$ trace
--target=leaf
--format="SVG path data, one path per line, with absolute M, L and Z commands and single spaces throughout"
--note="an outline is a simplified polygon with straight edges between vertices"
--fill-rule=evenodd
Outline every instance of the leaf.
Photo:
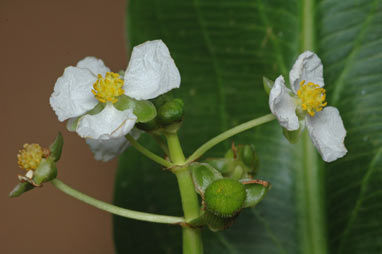
M 300 53 L 307 48 L 313 49 L 323 61 L 328 104 L 337 107 L 341 113 L 347 132 L 345 143 L 349 152 L 347 156 L 333 163 L 325 164 L 316 152 L 305 132 L 297 144 L 291 145 L 286 140 L 279 125 L 274 122 L 246 132 L 234 138 L 236 143 L 254 144 L 260 160 L 259 178 L 270 182 L 273 186 L 264 200 L 252 209 L 244 209 L 232 227 L 221 233 L 203 232 L 205 253 L 216 253 L 379 253 L 382 248 L 381 192 L 382 168 L 382 102 L 379 98 L 382 94 L 382 42 L 381 38 L 382 4 L 377 0 L 326 0 L 314 2 L 308 0 L 294 1 L 226 0 L 222 1 L 200 0 L 175 1 L 131 0 L 128 7 L 127 26 L 129 45 L 134 46 L 147 40 L 162 39 L 168 47 L 181 73 L 182 83 L 176 93 L 185 103 L 185 118 L 180 134 L 183 147 L 187 156 L 208 139 L 233 126 L 253 118 L 269 113 L 268 97 L 264 90 L 261 77 L 265 76 L 273 80 L 281 74 L 287 79 L 289 70 Z M 154 211 L 166 214 L 181 214 L 179 196 L 174 178 L 138 155 L 130 148 L 121 158 L 116 184 L 116 204 L 145 211 Z M 144 223 L 117 219 L 115 223 L 116 249 L 121 253 L 125 250 L 146 247 L 156 253 L 181 253 L 179 235 L 171 239 L 169 235 L 181 232 L 171 226 L 148 225 Z M 209 152 L 205 157 L 220 157 L 230 147 L 230 140 Z M 168 175 L 165 185 L 159 185 L 156 180 Z M 123 182 L 134 187 L 127 190 L 121 187 Z

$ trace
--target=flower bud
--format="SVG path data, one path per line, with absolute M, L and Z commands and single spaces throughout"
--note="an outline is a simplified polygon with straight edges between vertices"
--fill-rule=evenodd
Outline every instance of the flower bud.
M 177 98 L 169 101 L 163 104 L 158 110 L 158 122 L 163 125 L 168 125 L 177 122 L 181 121 L 183 116 L 184 110 L 183 112 L 184 104 L 182 100 Z
M 264 89 L 267 94 L 268 95 L 269 95 L 272 88 L 274 84 L 274 81 L 271 80 L 265 77 L 263 77 L 263 85 Z
M 243 184 L 236 180 L 228 178 L 224 178 L 215 181 L 208 186 L 205 192 L 204 199 L 205 208 L 210 212 L 215 215 L 223 218 L 232 217 L 238 213 L 241 209 L 243 205 L 246 198 L 246 191 Z
M 239 158 L 247 167 L 248 172 L 252 173 L 256 173 L 256 172 L 259 167 L 259 160 L 256 154 L 254 145 L 242 145 L 244 146 L 239 146 L 238 149 Z

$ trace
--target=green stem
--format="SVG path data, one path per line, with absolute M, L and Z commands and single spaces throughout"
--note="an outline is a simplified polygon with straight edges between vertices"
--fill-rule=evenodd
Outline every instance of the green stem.
M 327 253 L 327 246 L 325 222 L 326 222 L 323 184 L 324 180 L 324 176 L 322 168 L 320 168 L 318 163 L 319 161 L 317 153 L 311 141 L 306 129 L 302 138 L 301 147 L 303 156 L 302 165 L 302 170 L 300 174 L 302 186 L 302 188 L 300 199 L 301 210 L 303 214 L 301 217 L 303 221 L 301 224 L 301 234 L 303 246 L 302 253 L 323 254 Z M 315 8 L 315 0 L 302 0 L 302 41 L 301 50 L 304 51 L 308 50 L 315 51 L 315 35 L 316 33 L 315 18 L 316 13 Z
M 200 213 L 199 203 L 192 179 L 190 171 L 187 166 L 183 166 L 185 163 L 185 159 L 177 134 L 169 133 L 165 135 L 166 137 L 169 149 L 170 158 L 173 163 L 180 166 L 174 171 L 177 178 L 182 202 L 182 206 L 186 222 L 198 217 Z M 183 254 L 202 254 L 203 250 L 201 234 L 200 229 L 198 229 L 187 227 L 183 227 Z
M 223 141 L 237 134 L 252 128 L 259 125 L 269 122 L 275 119 L 275 117 L 272 113 L 267 115 L 263 116 L 249 121 L 239 125 L 222 133 L 215 137 L 205 143 L 200 147 L 188 158 L 187 159 L 185 163 L 189 163 L 197 159 L 214 146 Z
M 113 214 L 132 219 L 149 222 L 168 224 L 182 224 L 185 222 L 184 218 L 180 217 L 167 216 L 154 214 L 135 211 L 118 207 L 102 201 L 96 199 L 78 191 L 65 184 L 61 181 L 57 179 L 50 181 L 56 188 L 68 195 L 81 201 L 97 208 Z
M 148 150 L 136 141 L 131 135 L 128 134 L 125 136 L 132 146 L 133 146 L 140 152 L 150 159 L 167 168 L 171 168 L 173 165 L 172 163 L 162 158 Z

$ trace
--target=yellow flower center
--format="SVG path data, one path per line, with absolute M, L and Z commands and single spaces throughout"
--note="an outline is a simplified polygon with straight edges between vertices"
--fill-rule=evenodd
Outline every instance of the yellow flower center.
M 322 88 L 318 85 L 311 82 L 305 84 L 305 80 L 304 80 L 300 82 L 300 87 L 298 91 L 297 90 L 297 94 L 300 99 L 301 108 L 306 111 L 309 115 L 314 116 L 316 112 L 318 112 L 322 110 L 327 104 L 327 102 L 325 102 L 326 96 L 326 92 L 324 88 Z
M 18 160 L 18 165 L 22 168 L 29 171 L 30 170 L 35 170 L 39 165 L 43 156 L 43 150 L 40 145 L 36 144 L 24 144 L 22 150 L 20 150 L 17 156 Z
M 105 76 L 105 78 L 103 78 L 101 74 L 98 74 L 97 79 L 93 86 L 92 92 L 99 101 L 103 103 L 107 102 L 111 102 L 114 103 L 118 101 L 117 97 L 123 94 L 124 90 L 122 89 L 124 82 L 123 80 L 119 78 L 120 76 L 119 74 L 111 72 L 107 72 Z

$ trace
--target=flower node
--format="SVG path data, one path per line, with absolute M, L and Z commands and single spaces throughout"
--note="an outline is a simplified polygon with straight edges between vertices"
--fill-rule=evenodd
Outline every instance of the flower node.
M 22 149 L 19 152 L 17 156 L 18 160 L 18 165 L 22 168 L 29 171 L 30 170 L 35 170 L 39 165 L 43 156 L 43 150 L 40 145 L 36 144 L 24 144 Z
M 123 88 L 124 81 L 121 79 L 119 74 L 111 72 L 107 72 L 105 76 L 105 78 L 103 78 L 101 74 L 98 74 L 97 79 L 93 86 L 92 92 L 99 101 L 103 103 L 110 102 L 114 103 L 118 101 L 117 97 L 123 94 L 124 92 Z
M 325 92 L 326 92 L 324 88 L 322 88 L 318 85 L 311 82 L 305 84 L 305 80 L 304 80 L 300 82 L 300 87 L 298 91 L 297 92 L 298 97 L 300 98 L 300 102 L 301 108 L 309 114 L 309 115 L 314 116 L 316 112 L 322 111 L 323 107 L 327 106 L 327 102 L 325 102 L 326 96 Z

